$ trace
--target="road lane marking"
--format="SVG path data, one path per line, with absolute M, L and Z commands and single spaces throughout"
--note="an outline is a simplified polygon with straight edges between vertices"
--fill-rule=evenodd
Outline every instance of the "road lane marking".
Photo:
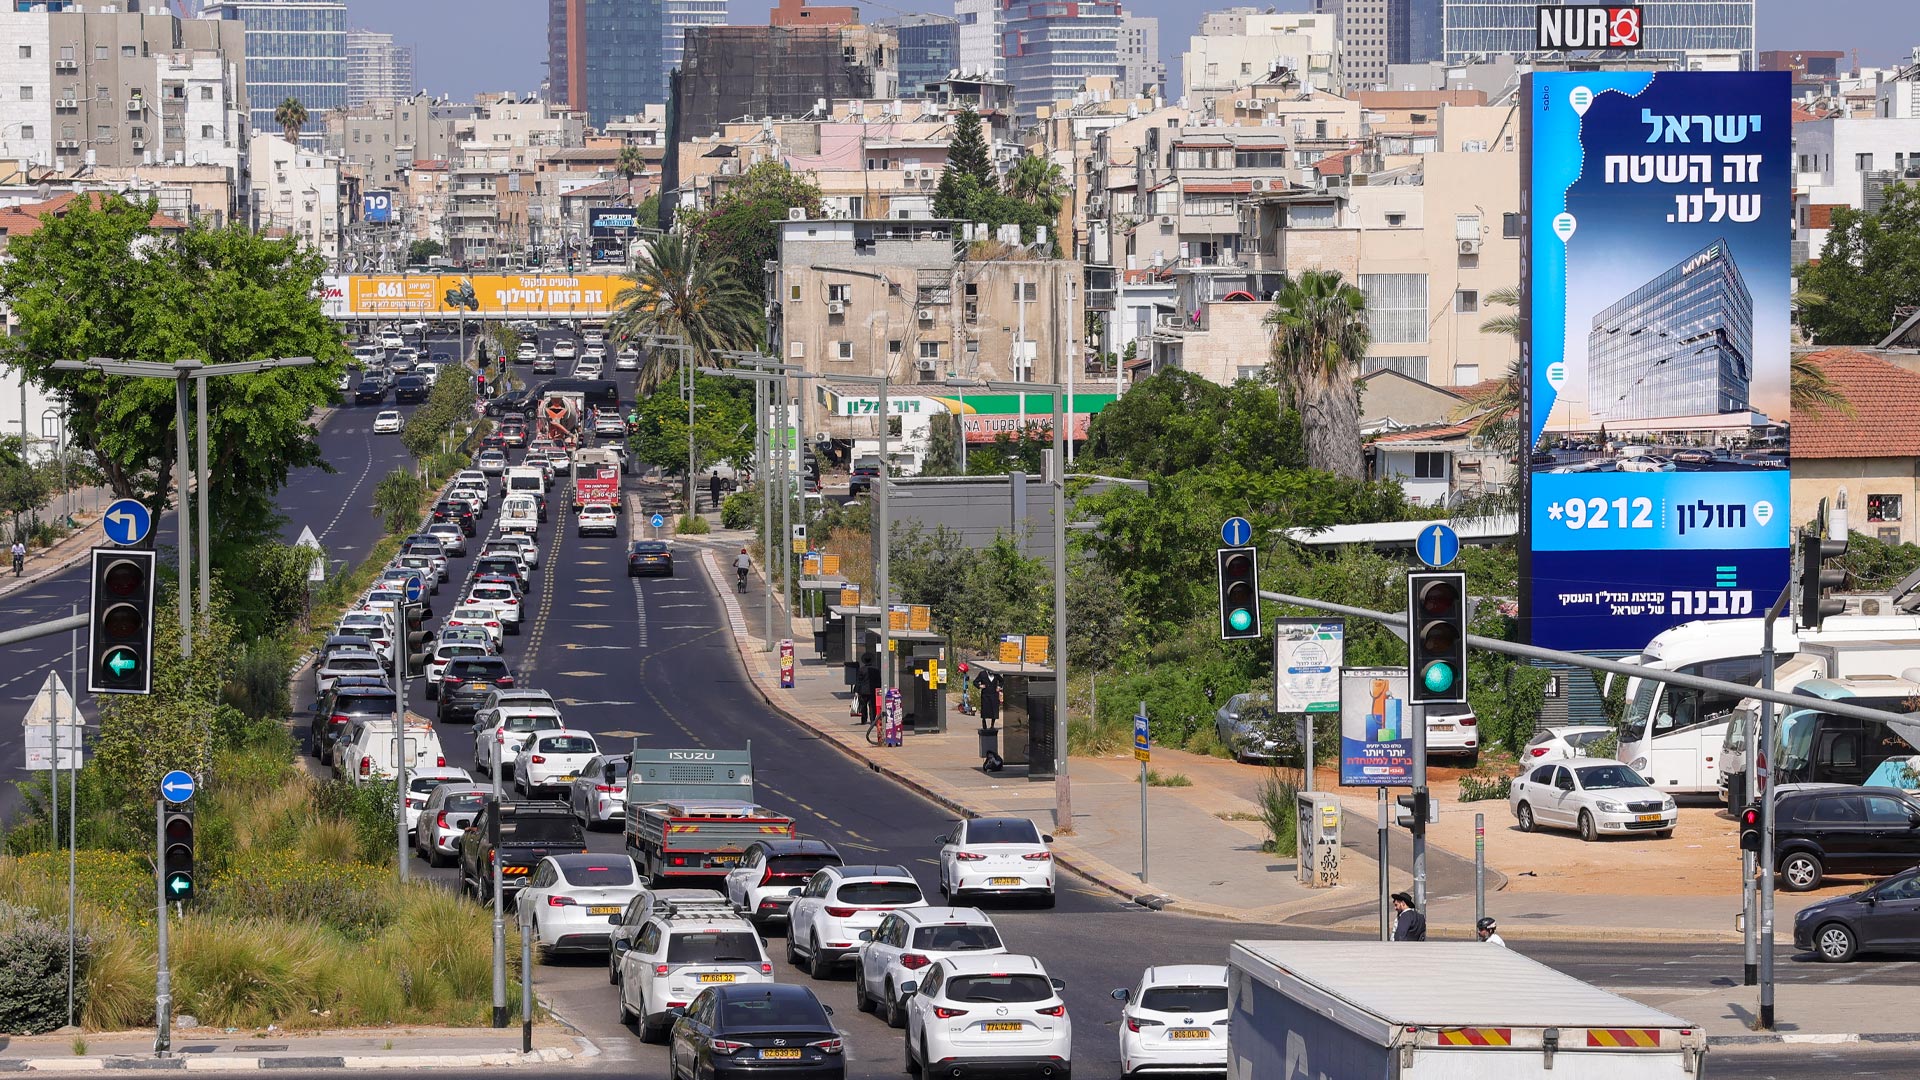
M 729 627 L 735 637 L 743 639 L 748 635 L 744 616 L 733 590 L 726 587 L 711 551 L 704 550 L 700 553 L 702 565 L 714 592 L 719 598 L 725 612 Z M 699 605 L 665 605 L 670 607 Z

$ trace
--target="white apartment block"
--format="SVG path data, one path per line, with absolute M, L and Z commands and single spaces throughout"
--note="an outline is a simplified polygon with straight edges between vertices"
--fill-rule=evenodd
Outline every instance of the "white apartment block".
M 954 11 L 958 26 L 958 55 L 960 70 L 971 73 L 982 73 L 997 78 L 1004 77 L 1005 69 L 1002 57 L 1003 8 L 1000 0 L 955 0 Z
M 1202 22 L 1201 33 L 1190 38 L 1188 49 L 1182 56 L 1182 86 L 1188 106 L 1202 115 L 1211 111 L 1214 100 L 1236 88 L 1267 81 L 1283 69 L 1304 86 L 1338 92 L 1342 85 L 1339 59 L 1341 43 L 1335 32 L 1335 17 L 1324 14 L 1266 14 L 1245 8 L 1209 14 Z
M 351 28 L 347 35 L 347 107 L 354 108 L 381 101 L 403 100 L 414 96 L 417 89 L 413 46 L 396 44 L 392 34 Z
M 1120 22 L 1119 55 L 1122 68 L 1121 92 L 1128 95 L 1164 94 L 1166 89 L 1167 69 L 1160 56 L 1159 20 L 1152 17 L 1125 15 Z
M 341 180 L 338 160 L 288 142 L 280 132 L 254 134 L 250 145 L 252 226 L 256 231 L 283 234 L 318 251 L 331 262 L 339 256 L 341 225 Z

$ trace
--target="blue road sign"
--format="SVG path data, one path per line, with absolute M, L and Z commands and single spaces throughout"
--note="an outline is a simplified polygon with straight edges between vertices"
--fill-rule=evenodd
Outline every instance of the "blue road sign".
M 119 545 L 130 546 L 140 543 L 149 533 L 151 526 L 151 515 L 143 503 L 133 499 L 119 499 L 110 504 L 102 519 L 102 526 L 109 540 Z
M 1134 745 L 1137 750 L 1150 750 L 1150 737 L 1149 718 L 1144 715 L 1137 715 L 1133 717 L 1134 727 Z
M 424 591 L 421 574 L 410 575 L 406 580 L 405 596 L 409 602 L 416 602 L 420 600 Z
M 186 803 L 196 791 L 196 783 L 191 774 L 180 770 L 173 770 L 165 774 L 160 785 L 161 793 L 167 801 L 176 804 Z
M 664 515 L 656 512 L 650 517 L 650 526 L 655 529 L 663 528 L 666 522 Z
M 1245 517 L 1236 516 L 1228 519 L 1221 525 L 1220 534 L 1225 545 L 1231 547 L 1245 546 L 1251 539 L 1251 525 Z
M 1416 552 L 1424 564 L 1436 568 L 1445 567 L 1455 560 L 1459 552 L 1460 542 L 1457 533 L 1450 527 L 1442 523 L 1423 527 L 1416 541 Z

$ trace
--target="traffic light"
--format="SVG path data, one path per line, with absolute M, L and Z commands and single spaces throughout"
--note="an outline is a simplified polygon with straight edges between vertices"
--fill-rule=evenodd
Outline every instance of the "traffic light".
M 1749 806 L 1741 813 L 1740 840 L 1740 848 L 1744 851 L 1757 851 L 1761 850 L 1762 812 L 1758 804 Z
M 1827 589 L 1840 587 L 1845 581 L 1845 569 L 1838 567 L 1826 568 L 1825 561 L 1844 556 L 1848 548 L 1847 541 L 1823 539 L 1815 532 L 1802 532 L 1798 537 L 1798 564 L 1796 610 L 1799 627 L 1810 630 L 1819 629 L 1826 617 L 1842 613 L 1845 609 L 1844 601 L 1825 598 Z
M 1221 548 L 1217 550 L 1221 637 L 1226 640 L 1257 639 L 1261 636 L 1258 595 L 1257 549 L 1250 546 Z
M 155 578 L 155 552 L 123 549 L 96 549 L 92 550 L 87 690 L 94 693 L 150 694 L 152 684 Z
M 1433 823 L 1437 818 L 1436 812 L 1437 807 L 1426 790 L 1420 789 L 1411 794 L 1396 796 L 1396 824 L 1401 827 L 1413 829 L 1416 822 Z
M 1466 703 L 1466 660 L 1467 610 L 1464 574 L 1457 572 L 1412 572 L 1408 574 L 1409 607 L 1410 691 L 1412 703 Z
M 165 812 L 163 835 L 161 889 L 166 901 L 184 901 L 192 899 L 194 894 L 194 840 L 195 826 L 193 814 L 188 810 L 171 809 Z

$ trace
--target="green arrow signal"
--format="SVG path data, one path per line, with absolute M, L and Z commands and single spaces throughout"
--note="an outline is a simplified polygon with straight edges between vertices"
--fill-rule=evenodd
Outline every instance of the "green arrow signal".
M 116 650 L 110 654 L 106 664 L 107 669 L 116 677 L 123 677 L 139 667 L 137 659 L 126 650 Z
M 191 878 L 183 873 L 176 873 L 169 876 L 167 880 L 167 889 L 170 894 L 175 895 L 183 894 L 191 890 L 192 886 Z

